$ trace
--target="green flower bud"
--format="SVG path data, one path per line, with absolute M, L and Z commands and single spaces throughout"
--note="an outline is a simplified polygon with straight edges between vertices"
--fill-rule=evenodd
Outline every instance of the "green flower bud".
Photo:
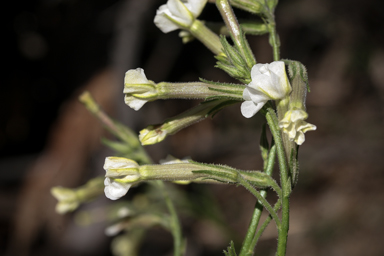
M 52 195 L 58 200 L 58 202 L 55 209 L 57 213 L 62 214 L 73 211 L 79 206 L 79 200 L 77 196 L 75 191 L 72 189 L 67 188 L 63 187 L 53 187 L 51 190 Z
M 221 100 L 212 100 L 210 101 L 204 102 L 199 105 L 176 116 L 167 120 L 163 124 L 157 125 L 152 125 L 140 131 L 139 139 L 143 145 L 150 145 L 158 143 L 164 140 L 168 136 L 176 133 L 186 127 L 187 127 L 204 119 L 210 115 L 216 113 L 220 109 L 226 106 L 226 105 L 235 103 L 237 101 Z

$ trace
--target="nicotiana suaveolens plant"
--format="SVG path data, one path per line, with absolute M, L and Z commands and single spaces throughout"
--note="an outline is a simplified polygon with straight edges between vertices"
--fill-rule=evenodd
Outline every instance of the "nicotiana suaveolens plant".
M 127 230 L 126 236 L 117 239 L 113 250 L 116 255 L 120 255 L 123 241 L 131 245 L 124 250 L 125 255 L 137 255 L 138 245 L 144 234 L 143 230 L 155 225 L 161 225 L 172 233 L 174 240 L 174 256 L 183 255 L 186 249 L 175 205 L 164 181 L 169 181 L 180 184 L 197 183 L 211 183 L 234 184 L 243 186 L 253 194 L 257 200 L 245 239 L 238 250 L 232 241 L 224 255 L 253 255 L 257 242 L 265 229 L 272 220 L 275 224 L 278 232 L 276 255 L 281 256 L 286 254 L 287 241 L 289 226 L 289 201 L 292 190 L 297 182 L 299 173 L 298 150 L 305 140 L 305 132 L 316 130 L 316 126 L 305 121 L 308 117 L 305 105 L 307 92 L 309 88 L 306 68 L 298 61 L 280 59 L 280 43 L 276 28 L 274 13 L 278 0 L 216 0 L 216 5 L 224 21 L 222 24 L 198 20 L 208 0 L 169 0 L 157 10 L 154 20 L 155 24 L 164 34 L 178 29 L 184 43 L 195 37 L 209 49 L 217 60 L 216 66 L 240 82 L 236 84 L 213 82 L 202 78 L 198 81 L 186 83 L 155 82 L 148 79 L 143 69 L 139 68 L 128 70 L 125 75 L 124 84 L 125 104 L 138 112 L 146 103 L 160 99 L 201 99 L 200 104 L 159 124 L 149 126 L 141 130 L 138 137 L 130 129 L 108 117 L 95 102 L 89 93 L 84 93 L 80 99 L 90 111 L 102 121 L 108 130 L 118 138 L 119 142 L 103 139 L 104 143 L 116 151 L 116 156 L 107 157 L 104 166 L 106 172 L 103 183 L 100 177 L 93 179 L 80 188 L 72 189 L 58 187 L 52 188 L 52 194 L 58 199 L 57 212 L 63 213 L 75 210 L 82 203 L 92 199 L 104 192 L 109 199 L 116 200 L 126 195 L 131 187 L 144 182 L 152 185 L 161 192 L 166 208 L 149 208 L 145 211 L 136 209 L 132 204 L 125 213 L 129 212 L 130 219 L 127 225 L 126 213 L 106 234 L 116 234 L 115 230 Z M 241 102 L 240 113 L 246 118 L 250 118 L 259 113 L 265 117 L 260 142 L 260 149 L 263 162 L 261 170 L 239 170 L 230 166 L 200 163 L 189 159 L 180 160 L 173 159 L 154 164 L 141 146 L 155 144 L 184 128 L 215 114 L 226 107 Z M 266 64 L 257 63 L 246 38 L 246 34 L 258 35 L 268 34 L 274 61 Z M 240 25 L 231 7 L 239 8 L 258 16 L 262 21 L 246 21 Z M 278 200 L 273 203 L 266 200 L 267 191 L 271 189 L 277 194 Z M 272 178 L 272 172 L 277 157 L 279 170 L 279 182 Z M 269 214 L 263 223 L 259 223 L 264 207 Z M 146 228 L 134 226 L 143 219 L 147 222 Z M 266 134 L 267 126 L 272 134 L 272 140 L 268 141 Z M 227 40 L 228 35 L 232 43 Z

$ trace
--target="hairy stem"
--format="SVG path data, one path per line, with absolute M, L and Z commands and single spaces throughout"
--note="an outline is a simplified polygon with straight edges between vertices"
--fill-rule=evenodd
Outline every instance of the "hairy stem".
M 278 120 L 275 111 L 270 106 L 267 111 L 266 116 L 267 121 L 272 133 L 272 135 L 276 144 L 279 163 L 280 173 L 280 179 L 282 190 L 282 222 L 280 226 L 278 226 L 278 241 L 277 256 L 284 256 L 286 252 L 286 248 L 288 232 L 289 228 L 289 198 L 291 190 L 291 183 L 288 174 L 289 170 L 286 157 L 284 148 L 278 125 Z
M 280 225 L 281 227 L 281 222 L 276 212 L 265 198 L 250 184 L 247 180 L 242 177 L 242 175 L 238 175 L 238 182 L 254 195 L 258 200 L 266 209 L 270 214 L 275 222 L 276 222 L 276 226 L 277 226 L 279 230 Z
M 254 252 L 255 245 L 253 242 L 255 235 L 260 219 L 263 209 L 263 208 L 262 204 L 258 201 L 257 200 L 253 214 L 252 219 L 250 224 L 244 241 L 239 256 L 244 256 L 253 255 L 253 250 Z M 275 158 L 276 156 L 276 147 L 274 144 L 270 150 L 268 155 L 268 159 L 264 170 L 266 174 L 271 175 L 273 170 Z M 265 198 L 268 192 L 264 189 L 260 191 L 261 196 Z

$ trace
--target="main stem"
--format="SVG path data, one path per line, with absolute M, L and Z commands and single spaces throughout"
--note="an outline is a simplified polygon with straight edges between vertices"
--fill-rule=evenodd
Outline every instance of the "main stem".
M 278 237 L 277 256 L 285 256 L 289 226 L 289 198 L 291 190 L 291 183 L 288 174 L 288 170 L 289 172 L 287 161 L 283 144 L 278 125 L 278 120 L 275 111 L 270 106 L 267 111 L 266 116 L 267 121 L 272 133 L 277 149 L 280 171 L 280 179 L 282 190 L 282 213 L 281 224 L 278 228 Z

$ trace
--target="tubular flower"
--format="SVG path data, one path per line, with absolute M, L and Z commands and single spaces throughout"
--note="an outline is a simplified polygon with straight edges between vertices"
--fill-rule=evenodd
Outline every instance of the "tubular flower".
M 155 16 L 154 21 L 156 25 L 162 32 L 167 33 L 175 30 L 180 28 L 182 29 L 186 29 L 190 28 L 192 24 L 202 11 L 204 7 L 208 0 L 168 0 L 167 3 L 159 7 Z
M 268 100 L 279 100 L 285 98 L 291 91 L 291 87 L 288 80 L 285 70 L 284 62 L 280 61 L 276 61 L 269 64 L 257 64 L 252 67 L 251 74 L 251 78 L 252 80 L 243 91 L 243 99 L 246 101 L 242 103 L 241 107 L 241 111 L 244 117 L 249 118 L 255 115 L 264 105 Z
M 105 188 L 104 190 L 106 197 L 112 200 L 116 200 L 120 198 L 125 195 L 133 183 L 140 179 L 140 175 L 138 171 L 139 165 L 134 161 L 129 159 L 118 157 L 107 157 L 105 161 L 104 168 L 106 171 L 106 177 L 104 181 Z
M 300 144 L 304 143 L 305 139 L 304 133 L 308 131 L 315 130 L 316 130 L 316 126 L 305 121 L 303 120 L 307 119 L 308 115 L 303 109 L 297 108 L 292 108 L 286 112 L 283 119 L 279 122 L 279 126 L 282 130 L 283 132 L 287 134 L 290 140 L 295 142 L 298 145 L 302 145 Z

